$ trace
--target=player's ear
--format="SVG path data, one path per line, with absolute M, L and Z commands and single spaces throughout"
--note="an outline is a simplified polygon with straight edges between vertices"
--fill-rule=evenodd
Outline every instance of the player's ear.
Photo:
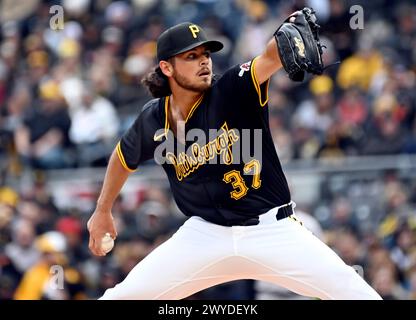
M 163 60 L 159 62 L 159 66 L 162 72 L 165 76 L 170 77 L 173 75 L 173 67 L 171 63 Z

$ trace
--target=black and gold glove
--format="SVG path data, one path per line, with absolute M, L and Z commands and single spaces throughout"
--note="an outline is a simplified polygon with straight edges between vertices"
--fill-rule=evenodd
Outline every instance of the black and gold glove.
M 316 22 L 316 17 L 312 9 L 305 7 L 304 9 L 295 12 L 287 18 L 274 34 L 277 44 L 279 55 L 283 66 L 292 81 L 303 81 L 305 72 L 319 75 L 323 73 L 324 68 L 322 60 L 322 46 L 319 39 L 318 31 L 320 27 Z

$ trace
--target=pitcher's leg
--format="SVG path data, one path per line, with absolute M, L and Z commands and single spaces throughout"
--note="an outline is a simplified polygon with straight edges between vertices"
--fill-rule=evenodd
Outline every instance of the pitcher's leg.
M 246 254 L 247 258 L 257 262 L 259 266 L 259 271 L 257 279 L 272 282 L 285 287 L 299 294 L 324 299 L 382 299 L 357 273 L 353 268 L 345 264 L 339 256 L 331 249 L 317 238 L 309 231 L 291 218 L 286 218 L 271 225 L 263 226 L 263 241 L 258 241 L 257 244 L 251 245 L 254 240 L 249 237 L 257 237 L 254 230 L 245 240 Z
M 224 282 L 229 281 L 227 274 L 221 274 L 220 265 L 227 260 L 228 256 L 232 251 L 232 244 L 229 240 L 227 245 L 227 231 L 215 227 L 211 228 L 211 223 L 201 226 L 204 222 L 187 221 L 171 238 L 151 252 L 148 256 L 135 266 L 124 280 L 113 288 L 107 290 L 100 299 L 112 300 L 123 299 L 181 299 L 208 287 Z

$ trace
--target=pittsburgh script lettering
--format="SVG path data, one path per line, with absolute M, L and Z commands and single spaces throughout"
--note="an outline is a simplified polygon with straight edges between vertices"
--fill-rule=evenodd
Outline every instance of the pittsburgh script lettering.
M 240 138 L 234 129 L 229 129 L 225 122 L 221 128 L 223 132 L 213 140 L 209 141 L 206 145 L 201 146 L 195 143 L 191 146 L 191 154 L 187 155 L 185 152 L 181 152 L 177 157 L 171 152 L 166 153 L 166 158 L 174 165 L 177 177 L 180 182 L 185 177 L 186 177 L 200 166 L 208 162 L 217 155 L 221 155 L 224 164 L 232 164 L 233 158 L 231 147 Z

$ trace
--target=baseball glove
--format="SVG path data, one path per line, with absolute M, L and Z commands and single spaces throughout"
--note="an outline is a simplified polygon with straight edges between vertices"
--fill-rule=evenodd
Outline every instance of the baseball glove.
M 319 75 L 323 73 L 324 68 L 322 60 L 322 46 L 319 39 L 318 31 L 320 27 L 316 22 L 316 17 L 312 9 L 305 7 L 304 9 L 295 12 L 287 18 L 274 34 L 277 44 L 279 55 L 283 66 L 292 81 L 303 81 L 305 72 Z

